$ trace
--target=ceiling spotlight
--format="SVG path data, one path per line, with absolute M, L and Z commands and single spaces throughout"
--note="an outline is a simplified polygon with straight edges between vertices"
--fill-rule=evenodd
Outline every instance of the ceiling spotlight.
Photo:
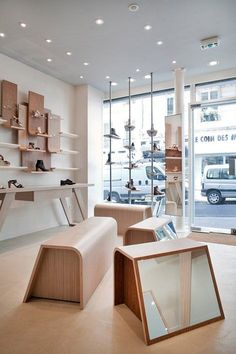
M 135 3 L 131 4 L 128 6 L 129 11 L 134 12 L 138 11 L 139 9 L 139 5 Z
M 90 64 L 88 62 L 84 62 L 83 64 L 84 66 L 88 66 Z
M 97 18 L 95 21 L 96 24 L 99 25 L 103 25 L 104 24 L 104 20 L 101 18 Z
M 144 29 L 148 31 L 152 29 L 152 26 L 148 24 L 144 26 Z
M 51 39 L 47 39 L 45 40 L 47 43 L 51 43 L 53 41 Z
M 83 79 L 84 78 L 83 75 L 80 75 L 80 79 Z
M 116 82 L 112 82 L 111 85 L 113 86 L 117 86 L 117 83 Z
M 150 79 L 152 77 L 150 76 L 152 75 L 148 74 L 143 77 L 146 79 Z
M 66 55 L 71 56 L 72 54 L 73 53 L 68 51 L 67 50 Z
M 174 60 L 173 59 L 172 64 L 176 64 L 176 60 Z
M 4 38 L 5 36 L 5 34 L 4 33 L 0 33 L 0 37 Z
M 138 68 L 137 67 L 136 72 L 140 72 L 140 69 Z
M 157 45 L 162 45 L 163 43 L 163 41 L 159 40 L 161 41 L 157 41 Z
M 215 60 L 214 61 L 210 61 L 209 64 L 210 66 L 214 66 L 218 64 L 219 62 Z
M 108 75 L 107 74 L 106 79 L 110 79 L 110 76 Z
M 52 59 L 51 58 L 47 58 L 47 62 L 52 62 Z
M 26 26 L 26 23 L 21 22 L 19 23 L 22 28 L 26 28 L 27 24 Z

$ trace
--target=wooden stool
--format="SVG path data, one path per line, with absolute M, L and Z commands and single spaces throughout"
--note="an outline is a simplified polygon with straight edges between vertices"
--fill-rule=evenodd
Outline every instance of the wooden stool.
M 71 301 L 80 302 L 80 307 L 83 308 L 93 293 L 112 263 L 113 252 L 117 235 L 117 224 L 114 219 L 106 217 L 100 218 L 92 217 L 46 241 L 41 246 L 36 260 L 25 296 L 23 301 L 26 302 L 32 297 Z
M 107 202 L 108 203 L 103 203 L 95 205 L 94 212 L 94 216 L 108 216 L 112 217 L 117 221 L 118 229 L 118 235 L 124 235 L 129 226 L 152 216 L 152 211 L 150 206 L 140 205 L 121 204 L 117 203 Z

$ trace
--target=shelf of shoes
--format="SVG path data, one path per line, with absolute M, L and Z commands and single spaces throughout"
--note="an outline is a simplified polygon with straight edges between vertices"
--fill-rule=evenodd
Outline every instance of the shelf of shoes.
M 0 147 L 4 148 L 13 149 L 17 149 L 21 146 L 19 144 L 15 144 L 11 143 L 0 142 Z
M 36 149 L 29 148 L 27 147 L 19 146 L 20 151 L 27 152 L 35 152 L 46 153 L 46 150 Z
M 78 135 L 76 134 L 62 131 L 61 130 L 60 135 L 61 137 L 70 138 L 75 139 L 73 138 L 78 138 Z

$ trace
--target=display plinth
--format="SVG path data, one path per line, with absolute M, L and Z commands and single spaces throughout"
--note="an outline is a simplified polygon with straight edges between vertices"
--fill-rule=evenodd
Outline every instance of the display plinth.
M 216 321 L 224 319 L 224 314 L 207 245 L 186 239 L 179 239 L 163 242 L 151 242 L 143 244 L 119 247 L 115 249 L 114 258 L 114 305 L 126 304 L 142 322 L 145 340 L 148 345 L 173 336 Z

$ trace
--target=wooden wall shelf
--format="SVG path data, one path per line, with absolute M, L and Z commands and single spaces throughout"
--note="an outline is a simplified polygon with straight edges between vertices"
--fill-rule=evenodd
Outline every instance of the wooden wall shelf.
M 76 138 L 79 136 L 77 134 L 66 132 L 61 131 L 60 134 L 61 137 L 70 138 Z
M 13 149 L 17 149 L 21 146 L 19 144 L 15 144 L 11 143 L 0 142 L 0 147 L 4 148 Z
M 3 124 L 7 122 L 7 120 L 2 118 L 0 118 L 0 124 Z
M 0 166 L 0 169 L 5 170 L 3 169 L 8 170 L 27 170 L 27 167 L 25 166 L 15 166 L 9 165 L 11 166 Z
M 79 168 L 71 167 L 55 167 L 55 170 L 68 171 L 75 171 L 79 170 Z
M 61 149 L 59 153 L 60 154 L 77 154 L 80 152 L 73 150 L 63 150 Z
M 46 153 L 46 150 L 36 149 L 32 149 L 20 146 L 20 148 L 19 146 L 20 151 L 25 152 L 37 152 L 40 153 L 38 152 L 42 153 Z
M 20 130 L 25 130 L 25 128 L 24 127 L 20 127 L 11 125 L 10 127 L 11 129 Z
M 32 134 L 32 135 L 41 137 L 50 138 L 52 137 L 52 135 L 39 133 L 34 133 L 36 134 Z

